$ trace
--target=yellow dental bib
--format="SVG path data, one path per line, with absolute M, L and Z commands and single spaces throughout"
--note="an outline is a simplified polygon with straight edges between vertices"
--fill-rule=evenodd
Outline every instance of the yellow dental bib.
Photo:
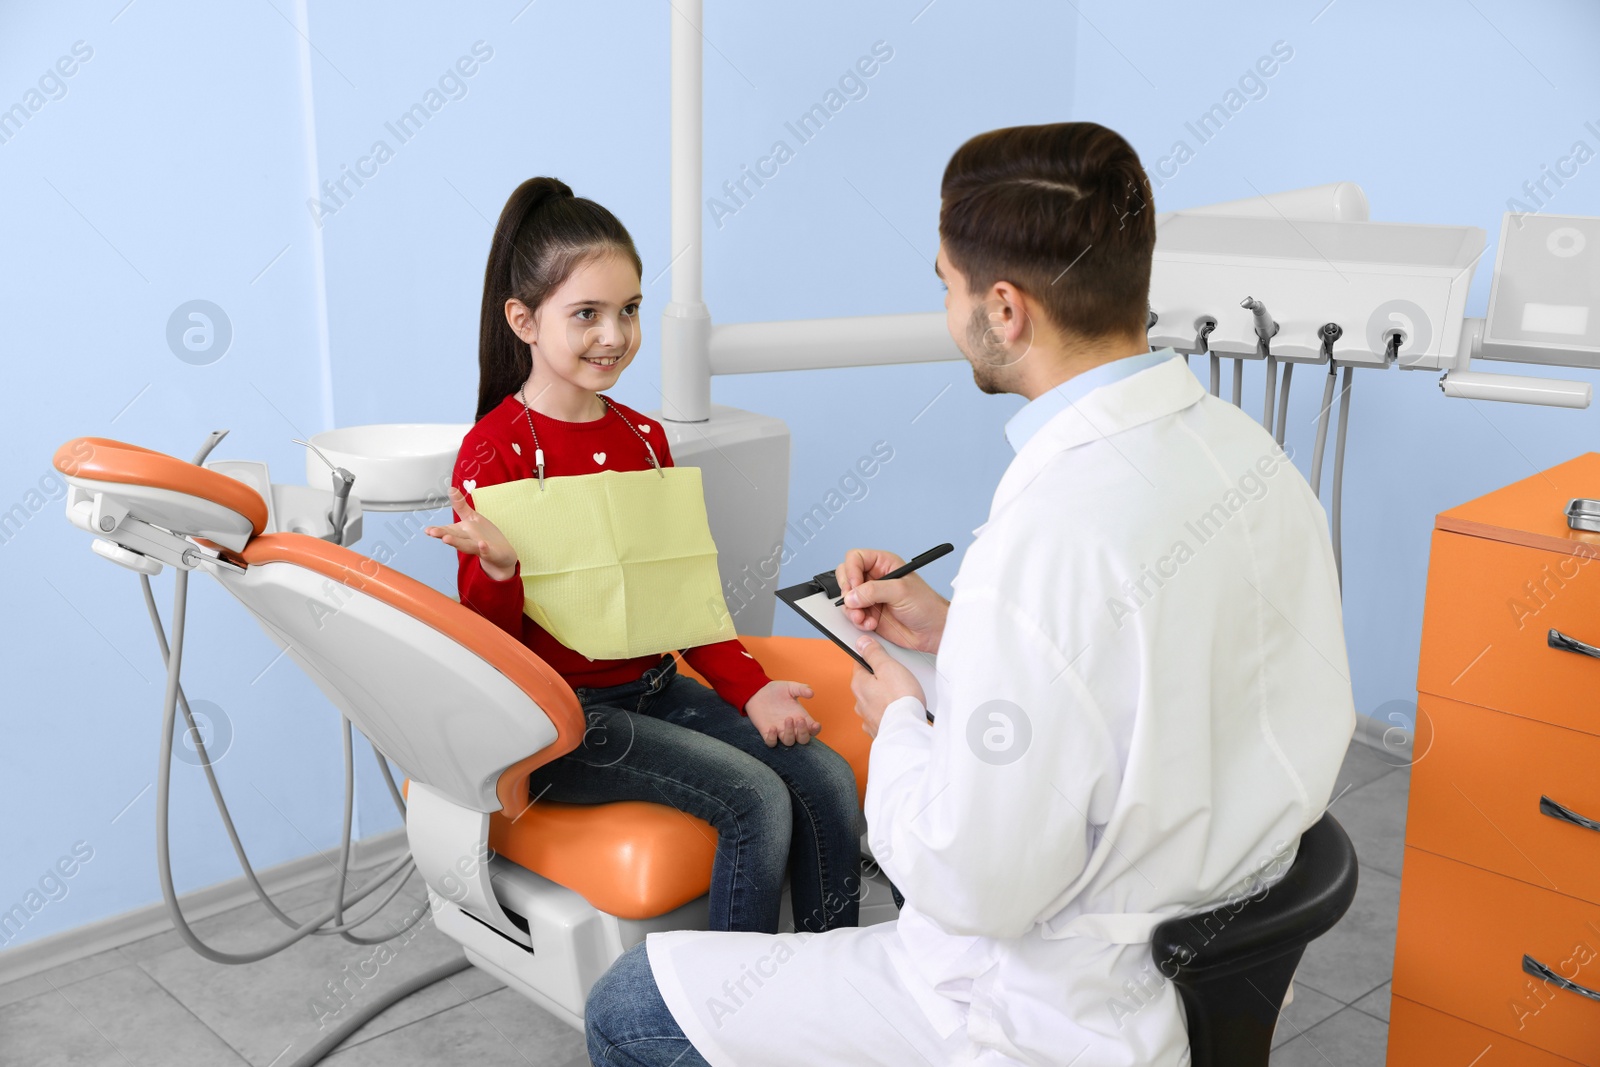
M 724 600 L 702 491 L 701 472 L 696 466 L 544 478 L 542 487 L 532 478 L 476 488 L 472 506 L 505 534 L 520 561 L 525 613 L 565 646 L 591 659 L 625 659 L 693 647 L 737 636 Z

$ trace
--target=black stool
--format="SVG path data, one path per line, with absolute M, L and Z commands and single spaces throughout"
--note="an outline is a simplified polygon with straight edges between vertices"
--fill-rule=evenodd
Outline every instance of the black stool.
M 1191 1067 L 1266 1067 L 1281 1003 L 1307 944 L 1333 927 L 1343 917 L 1355 894 L 1358 879 L 1356 854 L 1348 837 L 1333 816 L 1326 814 L 1302 836 L 1294 862 L 1279 882 L 1240 903 L 1165 921 L 1155 929 L 1151 949 L 1160 972 L 1176 984 L 1184 1007 L 1191 1050 Z

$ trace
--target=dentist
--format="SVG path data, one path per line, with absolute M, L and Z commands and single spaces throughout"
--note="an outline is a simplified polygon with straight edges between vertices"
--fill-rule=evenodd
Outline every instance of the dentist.
M 865 806 L 873 855 L 906 898 L 897 922 L 817 934 L 667 933 L 625 954 L 592 990 L 587 1012 L 589 1053 L 596 1065 L 752 1067 L 945 1064 L 1165 1067 L 1188 1063 L 1187 1033 L 1176 991 L 1152 963 L 1149 940 L 1159 921 L 1262 889 L 1289 868 L 1300 833 L 1321 816 L 1355 724 L 1337 580 L 1322 507 L 1273 438 L 1245 413 L 1207 393 L 1172 351 L 1148 352 L 1145 317 L 1156 224 L 1149 182 L 1133 150 L 1117 133 L 1088 122 L 993 130 L 962 145 L 944 172 L 937 271 L 946 284 L 949 327 L 982 390 L 1027 398 L 1004 428 L 1015 453 L 945 601 L 918 577 L 876 581 L 901 561 L 885 551 L 852 550 L 838 571 L 854 619 L 883 638 L 937 654 L 937 721 L 929 726 L 918 682 L 868 638 L 852 690 L 872 746 Z

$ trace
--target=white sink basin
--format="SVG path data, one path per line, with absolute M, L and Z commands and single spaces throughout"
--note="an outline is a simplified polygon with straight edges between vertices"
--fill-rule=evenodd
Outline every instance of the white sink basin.
M 353 490 L 367 510 L 425 510 L 449 505 L 447 489 L 462 440 L 471 424 L 380 424 L 340 428 L 312 436 L 312 443 L 334 464 L 345 468 L 355 475 Z M 306 455 L 307 484 L 318 487 L 330 484 L 330 473 L 320 458 L 308 449 Z

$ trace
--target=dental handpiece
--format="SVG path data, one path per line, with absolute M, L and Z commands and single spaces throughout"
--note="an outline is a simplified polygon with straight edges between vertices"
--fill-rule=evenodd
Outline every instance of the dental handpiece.
M 333 507 L 328 517 L 333 530 L 325 539 L 337 545 L 344 546 L 345 523 L 348 499 L 355 477 L 348 469 L 335 465 L 310 441 L 297 438 L 292 442 L 305 446 L 320 459 L 329 468 L 332 478 Z
M 1255 331 L 1260 341 L 1263 345 L 1278 332 L 1278 325 L 1271 316 L 1262 302 L 1251 297 L 1247 296 L 1241 302 L 1240 306 L 1251 311 L 1255 321 Z
M 335 544 L 344 545 L 346 514 L 349 494 L 355 478 L 353 473 L 342 467 L 334 467 L 332 471 L 332 489 L 334 496 L 333 508 L 330 519 L 333 529 L 332 539 Z

